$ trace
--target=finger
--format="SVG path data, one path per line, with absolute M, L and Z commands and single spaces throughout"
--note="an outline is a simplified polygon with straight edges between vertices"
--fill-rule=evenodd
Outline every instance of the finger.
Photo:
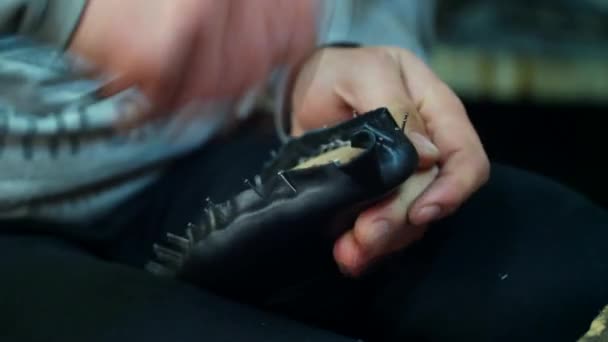
M 119 70 L 128 70 L 128 72 L 120 74 L 116 74 L 113 78 L 109 79 L 99 91 L 99 95 L 103 97 L 110 97 L 126 90 L 135 90 L 146 99 L 147 105 L 139 107 L 136 115 L 122 116 L 119 121 L 115 124 L 115 128 L 122 130 L 127 130 L 137 126 L 145 122 L 161 116 L 166 115 L 175 108 L 176 100 L 176 96 L 183 87 L 183 67 L 186 63 L 189 51 L 181 51 L 180 56 L 176 53 L 172 54 L 174 62 L 165 65 L 147 64 L 141 63 L 138 65 L 126 65 L 120 66 Z
M 435 145 L 427 136 L 416 131 L 409 131 L 406 135 L 416 150 L 419 158 L 418 165 L 418 169 L 427 169 L 435 165 L 439 159 L 440 155 L 440 151 Z
M 456 210 L 482 185 L 486 182 L 489 176 L 489 170 L 486 166 L 488 162 L 473 154 L 464 150 L 460 150 L 452 155 L 443 165 L 438 178 L 432 185 L 416 202 L 412 207 L 410 214 L 410 221 L 414 224 L 422 225 L 446 216 L 452 213 Z
M 103 87 L 102 96 L 113 96 L 130 88 L 134 88 L 147 100 L 147 105 L 138 108 L 136 115 L 122 116 L 116 124 L 116 128 L 126 130 L 136 127 L 143 123 L 168 114 L 174 107 L 175 99 L 175 95 L 182 86 L 177 75 L 180 70 L 178 68 L 179 64 L 176 63 L 162 72 L 148 72 L 148 70 L 156 70 L 139 67 L 134 67 L 131 73 L 118 76 L 109 82 Z
M 111 97 L 133 86 L 133 82 L 134 76 L 131 74 L 127 75 L 123 74 L 124 75 L 117 75 L 117 76 L 107 80 L 103 86 L 97 93 L 102 97 Z
M 348 275 L 357 276 L 365 269 L 376 260 L 387 254 L 394 252 L 421 238 L 426 227 L 409 225 L 406 222 L 408 206 L 424 189 L 432 180 L 437 173 L 437 168 L 434 169 L 418 173 L 400 187 L 399 191 L 394 195 L 370 208 L 360 215 L 355 224 L 355 228 L 344 234 L 334 245 L 334 257 L 342 272 Z
M 458 99 L 445 84 L 440 83 L 434 87 L 435 91 L 428 94 L 425 103 L 421 110 L 427 112 L 429 117 L 434 118 L 430 122 L 431 137 L 443 151 L 440 159 L 441 171 L 437 180 L 419 200 L 413 205 L 410 218 L 414 224 L 425 224 L 450 214 L 462 205 L 489 177 L 489 162 L 478 136 L 468 118 L 465 109 Z M 441 113 L 444 115 L 435 115 L 431 113 Z
M 420 155 L 420 166 L 425 169 L 436 162 L 439 153 L 437 149 L 427 137 L 424 121 L 418 113 L 400 73 L 398 60 L 380 49 L 369 48 L 361 49 L 348 49 L 326 48 L 306 63 L 297 76 L 292 96 L 292 102 L 294 106 L 294 114 L 292 118 L 292 134 L 298 135 L 310 129 L 337 124 L 352 117 L 354 112 L 362 113 L 382 107 L 388 107 L 399 125 L 403 124 L 404 119 L 407 115 L 405 131 Z
M 334 258 L 342 273 L 351 276 L 357 276 L 363 271 L 361 265 L 365 264 L 360 261 L 367 259 L 363 254 L 363 249 L 361 249 L 354 237 L 352 229 L 343 235 L 335 242 L 333 252 Z
M 407 65 L 408 75 L 406 83 L 413 97 L 419 105 L 420 113 L 425 119 L 431 139 L 441 151 L 440 161 L 441 170 L 437 179 L 429 188 L 413 205 L 410 211 L 410 219 L 413 224 L 422 225 L 452 213 L 477 190 L 480 186 L 486 182 L 489 175 L 489 163 L 482 145 L 466 113 L 464 106 L 448 86 L 441 81 L 418 59 L 407 53 L 400 53 L 401 63 L 405 69 Z
M 354 230 L 354 237 L 357 243 L 368 258 L 359 262 L 369 262 L 376 258 L 401 248 L 406 244 L 418 238 L 414 226 L 408 224 L 408 212 L 412 204 L 427 188 L 435 179 L 438 173 L 438 168 L 434 167 L 428 170 L 417 172 L 401 185 L 396 195 L 362 212 L 355 223 Z
M 119 70 L 123 68 L 130 71 L 126 73 L 119 74 L 111 69 L 97 69 L 95 77 L 101 82 L 100 86 L 95 92 L 95 96 L 100 99 L 106 99 L 112 97 L 116 97 L 114 101 L 117 107 L 116 109 L 119 113 L 116 121 L 112 127 L 118 132 L 125 132 L 138 124 L 141 119 L 154 107 L 145 92 L 131 92 L 135 88 L 141 89 L 141 85 L 134 82 L 139 79 L 136 75 L 140 73 L 138 68 L 125 68 L 122 66 L 113 68 Z M 129 90 L 130 94 L 119 94 Z
M 298 136 L 309 130 L 327 126 L 333 126 L 353 117 L 353 110 L 345 101 L 336 94 L 335 89 L 339 75 L 349 70 L 344 70 L 344 63 L 338 64 L 336 60 L 341 57 L 346 58 L 345 52 L 339 49 L 326 48 L 319 51 L 306 61 L 293 76 L 293 88 L 289 97 L 289 105 L 293 111 L 291 118 L 291 132 L 292 136 Z
M 396 123 L 402 126 L 404 133 L 413 145 L 418 153 L 418 169 L 427 169 L 435 165 L 439 159 L 440 155 L 440 151 L 430 139 L 422 117 L 411 101 L 407 100 L 403 100 L 397 104 L 389 104 L 387 107 L 395 119 Z
M 380 58 L 388 59 L 382 63 L 371 63 L 368 72 L 355 72 L 343 75 L 344 79 L 339 81 L 336 93 L 341 98 L 357 112 L 367 112 L 382 107 L 388 108 L 397 123 L 403 126 L 404 132 L 413 144 L 419 155 L 419 168 L 427 168 L 435 164 L 439 157 L 439 150 L 428 137 L 425 123 L 407 89 L 402 76 L 398 71 L 400 67 L 399 63 L 389 54 L 378 52 Z

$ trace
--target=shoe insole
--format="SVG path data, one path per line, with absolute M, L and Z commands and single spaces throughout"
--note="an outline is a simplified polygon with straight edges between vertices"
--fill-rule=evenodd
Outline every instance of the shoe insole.
M 315 167 L 327 164 L 334 163 L 344 164 L 349 162 L 355 158 L 362 153 L 364 149 L 352 147 L 348 144 L 322 153 L 316 156 L 303 161 L 292 169 L 303 169 L 308 168 Z
M 292 169 L 302 169 L 316 167 L 331 163 L 347 163 L 355 158 L 362 153 L 364 149 L 352 147 L 348 141 L 345 145 L 323 152 L 316 156 L 303 161 Z M 400 200 L 408 207 L 413 203 L 415 199 L 421 195 L 436 178 L 439 170 L 437 165 L 427 170 L 422 170 L 415 173 L 403 184 L 400 193 Z

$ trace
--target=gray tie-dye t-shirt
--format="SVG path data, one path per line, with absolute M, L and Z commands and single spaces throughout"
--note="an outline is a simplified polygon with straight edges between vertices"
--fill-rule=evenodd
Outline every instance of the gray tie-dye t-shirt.
M 28 217 L 58 221 L 88 220 L 103 214 L 155 180 L 173 158 L 200 146 L 210 139 L 226 121 L 234 119 L 234 112 L 247 113 L 258 96 L 267 96 L 253 89 L 247 97 L 235 103 L 214 103 L 188 108 L 130 130 L 116 130 L 117 125 L 132 114 L 133 102 L 146 102 L 136 89 L 130 89 L 110 97 L 99 97 L 96 92 L 105 82 L 101 79 L 92 79 L 85 76 L 86 64 L 64 53 L 64 48 L 77 22 L 85 0 L 3 0 L 0 4 L 0 52 L 0 218 Z M 403 46 L 424 57 L 430 39 L 432 10 L 432 1 L 420 0 L 336 0 L 323 2 L 323 10 L 319 19 L 319 43 L 348 42 Z M 275 89 L 270 95 L 280 100 L 284 98 L 284 70 L 277 70 L 268 81 L 268 89 Z

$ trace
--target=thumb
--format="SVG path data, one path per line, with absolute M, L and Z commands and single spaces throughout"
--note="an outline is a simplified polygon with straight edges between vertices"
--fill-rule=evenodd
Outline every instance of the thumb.
M 391 60 L 387 63 L 381 63 L 376 59 L 369 69 L 359 72 L 354 71 L 342 76 L 334 90 L 346 105 L 355 111 L 361 113 L 383 107 L 387 108 L 395 120 L 397 124 L 401 126 L 405 134 L 414 146 L 419 156 L 419 169 L 428 169 L 436 164 L 440 156 L 439 150 L 432 142 L 427 131 L 425 123 L 401 76 L 401 65 Z
M 386 75 L 384 79 L 379 79 L 378 82 L 358 82 L 356 86 L 342 87 L 337 87 L 336 91 L 346 104 L 356 111 L 362 113 L 382 107 L 387 108 L 397 123 L 403 129 L 404 133 L 413 144 L 419 156 L 419 169 L 427 169 L 435 165 L 439 159 L 440 155 L 439 149 L 434 145 L 430 138 L 424 121 L 404 85 L 400 77 L 393 77 L 393 75 Z M 383 86 L 376 86 L 380 84 Z
M 402 101 L 401 104 L 392 104 L 387 107 L 397 123 L 403 129 L 404 133 L 413 144 L 419 156 L 419 169 L 427 169 L 435 165 L 440 156 L 440 151 L 430 139 L 424 121 L 415 106 L 411 105 L 407 105 L 407 101 Z

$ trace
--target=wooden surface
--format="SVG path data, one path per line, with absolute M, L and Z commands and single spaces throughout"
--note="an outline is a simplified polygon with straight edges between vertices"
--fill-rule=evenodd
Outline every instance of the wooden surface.
M 589 329 L 585 335 L 579 339 L 579 342 L 608 342 L 608 305 L 590 325 Z

